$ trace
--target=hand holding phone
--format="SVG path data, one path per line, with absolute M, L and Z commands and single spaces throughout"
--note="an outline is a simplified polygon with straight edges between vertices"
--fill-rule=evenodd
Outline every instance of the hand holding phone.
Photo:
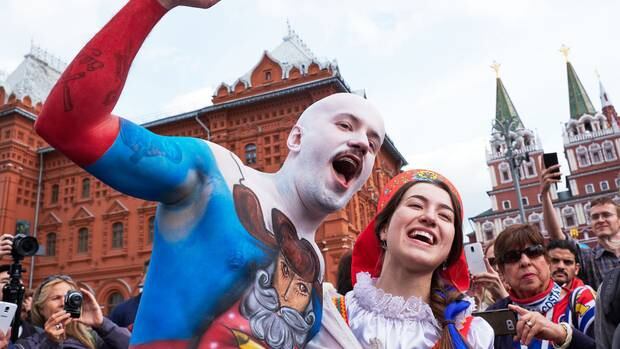
M 544 153 L 543 156 L 543 161 L 545 169 L 548 169 L 559 164 L 557 153 L 553 152 L 554 153 Z M 557 174 L 553 178 L 559 180 L 561 179 L 561 173 L 559 169 L 559 167 L 556 167 L 558 168 L 552 172 Z
M 482 246 L 478 241 L 474 243 L 466 244 L 464 247 L 466 259 L 469 270 L 472 275 L 476 275 L 487 271 L 486 265 L 484 261 L 484 256 Z
M 489 324 L 493 329 L 496 336 L 511 335 L 513 336 L 516 335 L 517 315 L 516 313 L 509 309 L 499 309 L 490 311 L 476 312 L 472 313 L 473 316 L 477 316 L 482 318 L 489 323 Z

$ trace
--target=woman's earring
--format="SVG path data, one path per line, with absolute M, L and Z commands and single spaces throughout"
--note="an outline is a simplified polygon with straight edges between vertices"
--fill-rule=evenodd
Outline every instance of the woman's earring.
M 385 240 L 381 240 L 380 243 L 381 247 L 383 250 L 387 250 L 387 241 Z
M 442 264 L 442 269 L 445 270 L 447 269 L 448 265 L 447 266 L 447 261 L 444 261 Z

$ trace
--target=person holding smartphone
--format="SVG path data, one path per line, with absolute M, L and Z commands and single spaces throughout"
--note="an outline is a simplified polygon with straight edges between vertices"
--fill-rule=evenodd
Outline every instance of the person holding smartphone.
M 377 215 L 358 238 L 353 249 L 352 266 L 353 289 L 344 296 L 325 293 L 330 299 L 323 300 L 325 319 L 316 338 L 309 343 L 309 348 L 419 348 L 492 348 L 494 335 L 492 328 L 484 319 L 470 316 L 475 306 L 473 299 L 465 296 L 463 292 L 469 288 L 469 272 L 463 255 L 462 212 L 461 200 L 454 186 L 440 174 L 427 170 L 411 170 L 402 173 L 391 180 L 384 188 L 378 203 Z M 345 342 L 350 336 L 354 339 Z
M 495 348 L 512 348 L 523 344 L 529 348 L 561 348 L 582 349 L 595 348 L 594 334 L 595 292 L 588 286 L 578 287 L 571 291 L 561 287 L 551 279 L 549 260 L 542 235 L 534 225 L 518 224 L 508 227 L 498 235 L 494 245 L 499 271 L 510 288 L 508 297 L 500 300 L 487 309 L 492 310 L 509 308 L 518 314 L 515 336 L 495 336 Z

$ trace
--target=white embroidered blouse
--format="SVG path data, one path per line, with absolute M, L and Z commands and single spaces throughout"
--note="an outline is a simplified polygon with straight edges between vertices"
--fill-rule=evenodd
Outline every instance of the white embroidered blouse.
M 317 336 L 309 344 L 309 348 L 331 348 L 398 349 L 407 349 L 414 348 L 419 349 L 432 348 L 438 340 L 440 335 L 440 328 L 432 312 L 430 306 L 417 297 L 412 297 L 406 300 L 402 297 L 392 296 L 375 287 L 376 279 L 372 279 L 368 273 L 358 273 L 357 282 L 353 291 L 346 294 L 345 301 L 350 331 L 347 331 L 347 326 L 331 300 L 324 300 L 323 325 Z M 493 348 L 494 331 L 486 321 L 474 316 L 465 340 L 472 349 L 486 349 Z M 457 328 L 462 328 L 465 318 L 471 314 L 475 307 L 473 299 L 469 299 L 471 306 L 456 318 Z M 352 340 L 347 332 L 351 332 L 356 338 Z

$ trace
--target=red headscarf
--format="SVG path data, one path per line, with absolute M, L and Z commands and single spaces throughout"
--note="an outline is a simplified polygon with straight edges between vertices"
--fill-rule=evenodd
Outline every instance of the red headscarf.
M 356 274 L 363 271 L 370 273 L 372 277 L 378 277 L 381 271 L 382 264 L 381 258 L 382 250 L 380 242 L 375 233 L 375 227 L 376 215 L 373 219 L 357 239 L 353 249 L 352 258 L 351 274 L 353 284 L 356 283 Z M 461 216 L 463 216 L 462 202 L 458 192 L 451 182 L 441 175 L 431 170 L 416 169 L 403 172 L 398 175 L 389 181 L 382 192 L 378 202 L 377 213 L 381 212 L 392 197 L 404 184 L 411 182 L 441 182 L 447 185 L 451 192 L 458 199 L 461 209 Z M 448 265 L 446 269 L 441 271 L 440 276 L 461 292 L 463 292 L 469 289 L 469 271 L 462 249 L 459 259 Z

